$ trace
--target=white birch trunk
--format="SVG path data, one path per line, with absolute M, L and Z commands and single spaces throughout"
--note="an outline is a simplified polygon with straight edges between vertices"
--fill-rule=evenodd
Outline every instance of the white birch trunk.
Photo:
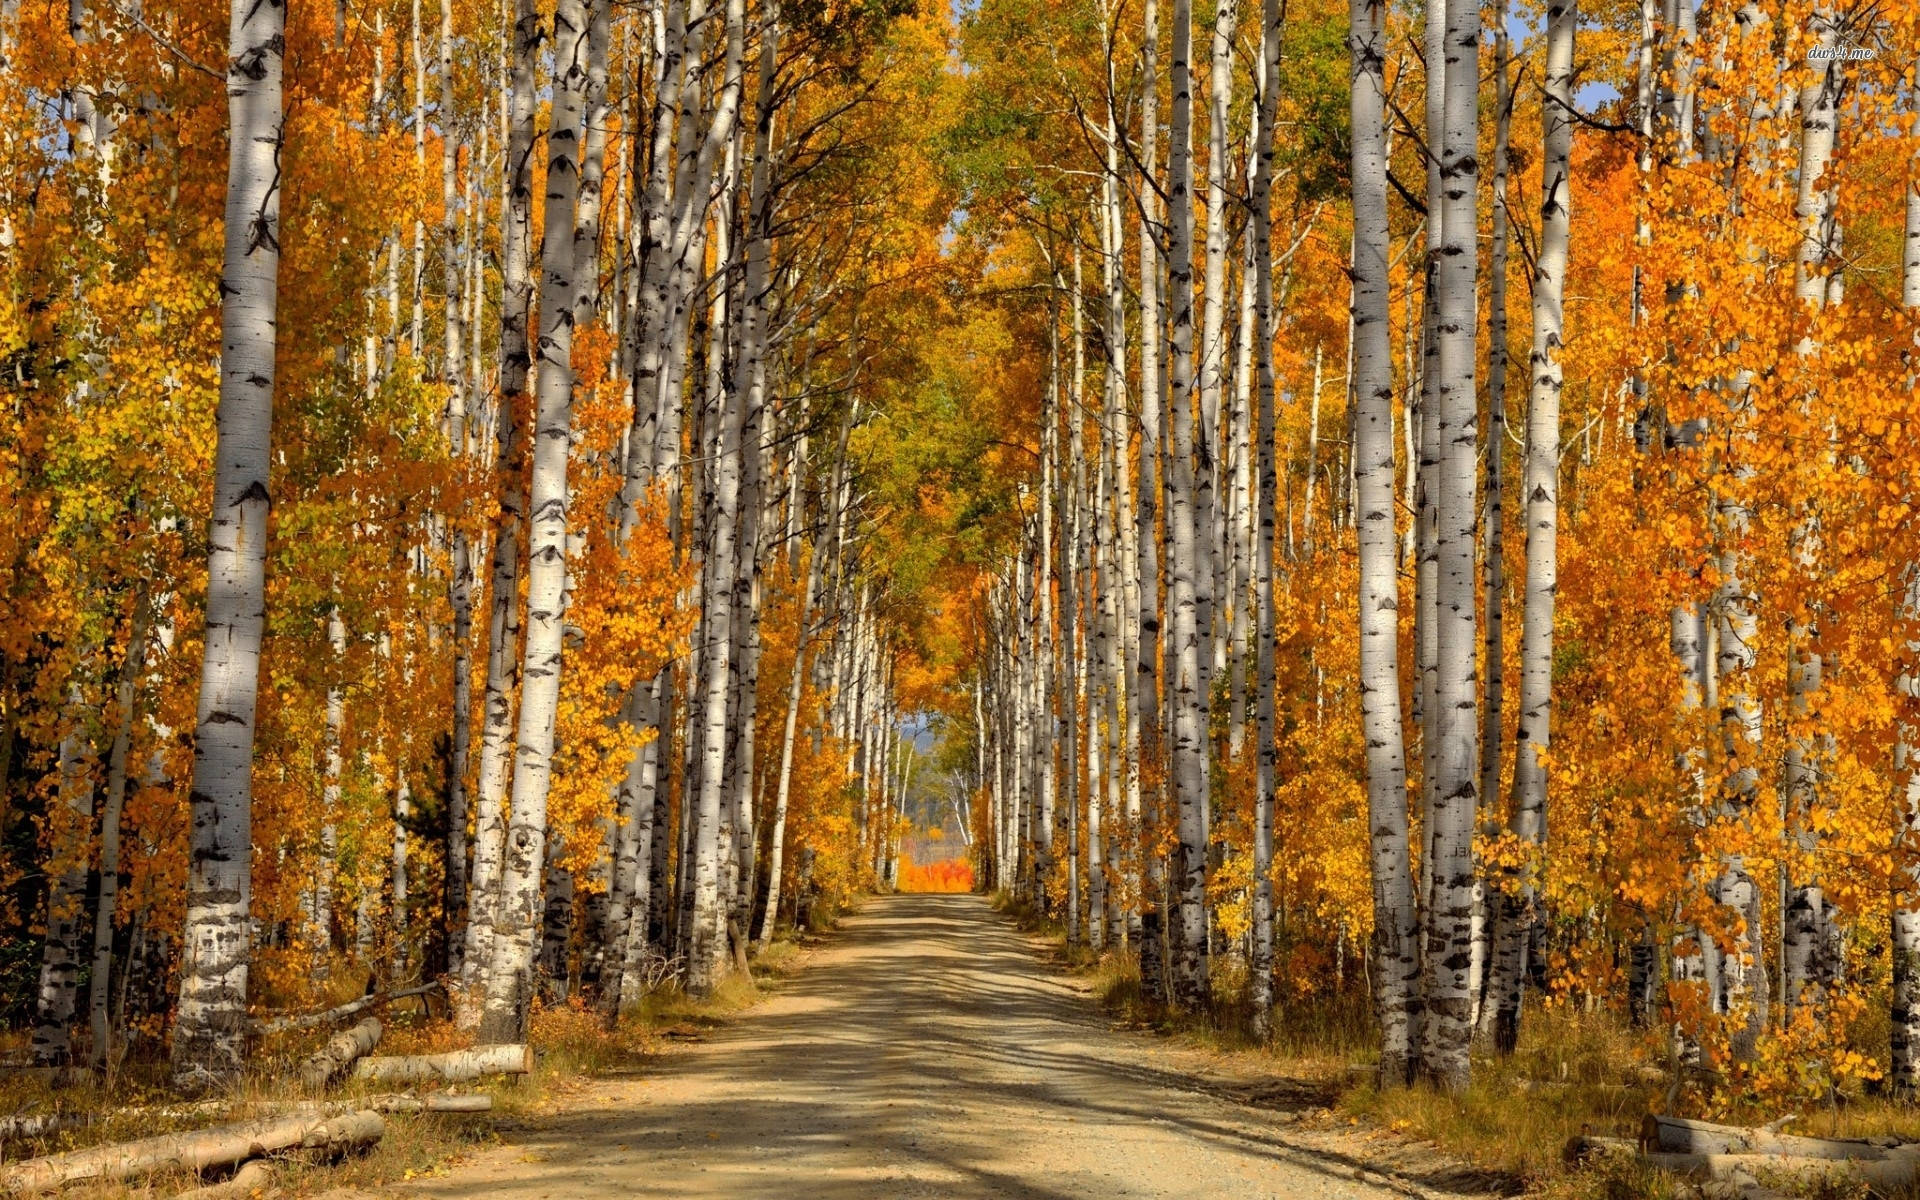
M 1255 281 L 1255 349 L 1258 471 L 1255 509 L 1258 523 L 1254 548 L 1255 620 L 1255 748 L 1256 762 L 1251 952 L 1249 994 L 1255 1036 L 1264 1040 L 1270 1033 L 1273 998 L 1274 912 L 1272 873 L 1278 748 L 1276 738 L 1276 624 L 1274 554 L 1278 478 L 1275 458 L 1276 402 L 1272 330 L 1275 316 L 1272 272 L 1271 201 L 1272 160 L 1283 30 L 1281 0 L 1263 0 L 1260 92 L 1257 105 L 1250 198 L 1252 237 L 1251 266 Z
M 1506 0 L 1498 0 L 1494 20 L 1495 74 L 1495 123 L 1489 275 L 1488 422 L 1484 448 L 1484 481 L 1483 578 L 1485 687 L 1480 750 L 1480 827 L 1483 834 L 1497 833 L 1498 819 L 1494 805 L 1500 793 L 1504 730 L 1504 470 L 1508 365 L 1507 279 L 1509 244 L 1508 185 L 1510 128 L 1513 99 L 1509 76 Z M 1469 981 L 1474 1027 L 1483 1030 L 1489 1023 L 1493 1008 L 1485 1003 L 1484 985 L 1490 961 L 1495 914 L 1490 911 L 1486 874 L 1476 871 L 1472 948 Z
M 477 1026 L 492 964 L 506 836 L 506 797 L 511 775 L 516 703 L 520 685 L 520 577 L 526 501 L 521 480 L 527 449 L 525 431 L 514 415 L 531 367 L 527 323 L 533 297 L 530 265 L 536 58 L 542 34 L 537 10 L 531 0 L 516 0 L 507 69 L 511 84 L 503 115 L 505 121 L 499 362 L 499 399 L 495 415 L 497 508 L 489 587 L 490 616 L 484 722 L 474 821 L 475 827 L 468 914 L 456 1019 L 462 1029 Z
M 1892 961 L 1890 1086 L 1904 1097 L 1920 1092 L 1920 730 L 1904 722 L 1897 729 L 1894 759 L 1896 786 L 1900 789 L 1895 884 L 1889 934 Z M 1905 567 L 1899 615 L 1902 659 L 1895 690 L 1910 703 L 1920 699 L 1920 569 L 1910 562 Z M 1903 242 L 1902 307 L 1910 314 L 1920 313 L 1920 153 L 1910 160 L 1905 190 L 1905 221 Z M 1916 332 L 1912 353 L 1920 353 L 1920 332 Z
M 736 540 L 739 508 L 744 407 L 723 397 L 719 419 L 717 455 L 713 464 L 714 487 L 703 545 L 705 561 L 702 589 L 705 611 L 702 675 L 704 706 L 699 737 L 701 759 L 698 797 L 690 809 L 694 838 L 686 954 L 686 984 L 693 995 L 709 994 L 725 968 L 726 946 L 722 934 L 720 840 L 728 742 L 727 718 L 731 654 Z M 732 120 L 740 100 L 744 29 L 744 0 L 728 0 L 725 81 L 703 151 L 732 142 Z
M 1359 526 L 1360 693 L 1366 741 L 1371 873 L 1375 927 L 1374 1001 L 1382 1038 L 1379 1073 L 1382 1086 L 1404 1086 L 1412 1069 L 1419 957 L 1407 829 L 1407 801 L 1398 658 L 1398 588 L 1388 262 L 1387 183 L 1384 147 L 1386 11 L 1380 0 L 1351 0 L 1351 171 L 1355 228 L 1352 271 L 1355 508 Z
M 464 951 L 464 930 L 460 923 L 467 900 L 468 803 L 466 777 L 471 754 L 472 720 L 471 662 L 473 565 L 467 530 L 457 527 L 452 534 L 449 593 L 453 622 L 453 696 L 447 773 L 444 920 L 451 969 L 458 971 Z M 465 284 L 460 263 L 458 141 L 451 123 L 455 112 L 453 0 L 441 0 L 438 64 L 442 129 L 441 177 L 443 210 L 440 243 L 444 308 L 442 378 L 447 390 L 443 424 L 451 455 L 457 464 L 466 458 L 469 409 L 465 352 L 467 334 L 463 311 Z
M 1178 915 L 1172 942 L 1171 994 L 1175 1003 L 1195 1010 L 1204 1005 L 1209 989 L 1206 955 L 1206 824 L 1209 782 L 1204 659 L 1210 658 L 1198 609 L 1205 557 L 1195 542 L 1207 524 L 1195 480 L 1213 469 L 1205 456 L 1204 431 L 1196 438 L 1194 409 L 1192 265 L 1191 42 L 1192 14 L 1190 0 L 1174 0 L 1171 60 L 1172 110 L 1169 150 L 1169 296 L 1172 306 L 1169 337 L 1171 434 L 1168 524 L 1171 554 L 1172 659 L 1169 701 L 1173 711 L 1172 782 L 1178 813 L 1178 839 L 1172 885 Z
M 264 610 L 269 466 L 276 328 L 285 7 L 235 0 L 230 8 L 228 67 L 229 154 L 222 275 L 222 350 L 205 633 L 190 802 L 192 813 L 180 992 L 172 1044 L 174 1083 L 190 1088 L 225 1083 L 243 1068 L 247 980 L 250 952 L 252 754 Z
M 1569 248 L 1574 44 L 1578 18 L 1576 0 L 1555 0 L 1548 9 L 1547 56 L 1543 125 L 1541 238 L 1534 279 L 1525 487 L 1526 574 L 1521 653 L 1520 712 L 1516 731 L 1511 830 L 1533 856 L 1544 852 L 1548 781 L 1543 757 L 1550 747 L 1554 608 L 1557 585 L 1557 545 L 1564 296 Z M 1500 1053 L 1512 1053 L 1517 1047 L 1528 949 L 1539 921 L 1539 863 L 1523 865 L 1503 903 L 1494 964 L 1494 1042 Z
M 1431 810 L 1431 883 L 1426 910 L 1427 985 L 1424 997 L 1424 1073 L 1448 1091 L 1463 1091 L 1469 1079 L 1469 1045 L 1472 1033 L 1469 976 L 1474 879 L 1473 847 L 1478 781 L 1476 498 L 1477 435 L 1476 344 L 1478 45 L 1482 22 L 1479 6 L 1457 1 L 1446 10 L 1445 127 L 1439 148 L 1443 220 L 1433 293 L 1438 310 L 1438 401 L 1435 425 L 1439 445 L 1421 452 L 1438 466 L 1428 495 L 1434 521 L 1434 703 L 1428 714 L 1434 772 L 1424 783 Z
M 567 570 L 568 463 L 573 397 L 571 355 L 576 279 L 573 252 L 587 58 L 587 19 L 582 0 L 560 0 L 554 27 L 555 74 L 541 254 L 540 330 L 536 346 L 536 406 L 532 483 L 529 497 L 528 586 L 511 800 L 479 1038 L 484 1044 L 524 1041 L 538 932 L 541 926 L 543 876 L 546 857 L 546 812 L 564 648 L 564 598 Z
M 1163 347 L 1159 289 L 1161 237 L 1157 195 L 1152 180 L 1144 180 L 1139 190 L 1140 267 L 1139 436 L 1136 465 L 1135 574 L 1141 588 L 1135 643 L 1135 689 L 1129 709 L 1130 747 L 1139 761 L 1164 764 L 1166 747 L 1158 662 L 1162 639 L 1159 535 L 1162 390 L 1160 364 Z M 1165 859 L 1148 849 L 1157 841 L 1164 789 L 1138 783 L 1142 859 L 1139 928 L 1139 955 L 1143 996 L 1150 1005 L 1164 1005 L 1168 998 L 1163 910 L 1166 888 Z M 1149 174 L 1156 168 L 1158 149 L 1158 0 L 1144 0 L 1141 63 L 1141 160 Z M 1163 769 L 1154 773 L 1158 780 L 1170 778 Z

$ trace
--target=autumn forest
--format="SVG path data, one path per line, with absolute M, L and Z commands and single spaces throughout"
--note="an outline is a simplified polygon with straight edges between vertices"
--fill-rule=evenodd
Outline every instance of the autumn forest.
M 1920 1083 L 1920 4 L 1899 0 L 1031 0 L 234 0 L 230 12 L 165 0 L 5 0 L 0 10 L 0 987 L 0 1086 L 217 1095 L 259 1077 L 274 1038 L 426 995 L 416 1051 L 536 1053 L 555 1013 L 614 1032 L 669 993 L 695 1005 L 892 892 L 976 890 L 1160 1028 L 1211 1027 L 1257 1048 L 1340 1042 L 1376 1106 L 1402 1090 L 1454 1105 L 1566 1030 L 1605 1030 L 1618 1070 L 1662 1113 L 1720 1119 L 1871 1102 L 1897 1116 Z

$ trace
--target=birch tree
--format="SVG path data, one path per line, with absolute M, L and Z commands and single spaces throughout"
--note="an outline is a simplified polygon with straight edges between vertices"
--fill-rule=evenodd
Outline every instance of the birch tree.
M 485 712 L 474 819 L 474 839 L 458 1022 L 470 1029 L 481 1020 L 483 994 L 489 989 L 506 838 L 506 801 L 511 777 L 516 705 L 521 679 L 519 595 L 527 504 L 522 480 L 528 439 L 516 412 L 532 366 L 527 324 L 531 306 L 532 159 L 535 129 L 535 68 L 542 34 L 538 13 L 531 0 L 516 0 L 505 74 L 511 82 L 502 117 L 507 127 L 503 141 L 502 250 L 498 386 L 500 394 L 495 417 L 495 493 L 497 507 L 488 590 L 489 612 Z
M 553 120 L 547 139 L 548 161 L 541 255 L 540 328 L 537 342 L 536 411 L 529 518 L 526 621 L 510 812 L 479 1036 L 484 1043 L 524 1041 L 537 937 L 542 916 L 542 879 L 547 843 L 546 813 L 564 644 L 564 594 L 567 576 L 568 471 L 574 384 L 571 357 L 577 275 L 573 255 L 590 38 L 585 7 L 580 0 L 562 0 L 554 19 L 555 70 Z
M 1416 1003 L 1420 959 L 1408 840 L 1406 783 L 1398 659 L 1398 588 L 1388 264 L 1387 167 L 1384 143 L 1386 10 L 1377 0 L 1351 0 L 1349 37 L 1353 234 L 1352 292 L 1355 494 L 1359 544 L 1360 692 L 1367 748 L 1367 781 L 1375 955 L 1374 1005 L 1381 1028 L 1380 1080 L 1384 1087 L 1405 1084 L 1413 1067 L 1419 1015 Z
M 1557 550 L 1564 297 L 1570 235 L 1573 66 L 1578 15 L 1575 0 L 1557 0 L 1548 10 L 1546 71 L 1543 102 L 1541 235 L 1534 282 L 1525 486 L 1526 594 L 1522 632 L 1520 717 L 1515 739 L 1512 831 L 1529 855 L 1538 855 L 1545 840 L 1548 781 L 1544 758 L 1551 744 L 1554 603 L 1557 590 Z M 1494 963 L 1495 1045 L 1504 1054 L 1517 1048 L 1527 949 L 1539 919 L 1538 868 L 1530 861 L 1505 896 Z
M 221 295 L 221 362 L 213 511 L 209 539 L 205 645 L 196 718 L 185 949 L 172 1045 L 172 1071 L 177 1086 L 198 1087 L 223 1083 L 239 1075 L 243 1065 L 248 971 L 251 951 L 250 904 L 252 767 L 261 644 L 265 615 L 265 572 L 279 255 L 281 151 L 284 142 L 282 84 L 285 7 L 235 1 L 230 10 L 227 75 L 229 148 Z
M 1196 474 L 1211 469 L 1195 432 L 1192 288 L 1192 235 L 1191 72 L 1192 14 L 1189 0 L 1174 0 L 1170 65 L 1172 106 L 1168 166 L 1169 292 L 1172 307 L 1169 329 L 1171 439 L 1168 516 L 1171 578 L 1172 650 L 1169 703 L 1172 707 L 1171 783 L 1178 814 L 1178 842 L 1171 885 L 1178 915 L 1171 940 L 1171 996 L 1180 1006 L 1199 1007 L 1207 997 L 1205 882 L 1208 761 L 1203 637 L 1197 598 L 1204 559 L 1197 542 L 1206 520 L 1197 510 Z
M 1270 1032 L 1274 943 L 1272 867 L 1277 764 L 1275 674 L 1276 636 L 1274 558 L 1277 476 L 1275 457 L 1276 403 L 1272 331 L 1274 311 L 1271 230 L 1271 173 L 1283 29 L 1280 0 L 1263 0 L 1261 23 L 1261 74 L 1256 116 L 1251 195 L 1252 258 L 1256 292 L 1254 323 L 1258 422 L 1257 530 L 1253 564 L 1258 598 L 1255 611 L 1256 663 L 1256 774 L 1250 990 L 1255 1033 L 1263 1038 Z

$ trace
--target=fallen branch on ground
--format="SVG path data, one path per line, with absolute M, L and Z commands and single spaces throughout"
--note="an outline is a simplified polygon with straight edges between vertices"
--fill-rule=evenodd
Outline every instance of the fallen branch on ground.
M 377 1005 L 411 997 L 423 996 L 442 987 L 438 980 L 420 986 L 395 992 L 375 992 L 322 1012 L 280 1016 L 254 1021 L 250 1027 L 255 1035 L 265 1035 L 317 1027 L 335 1022 L 357 1014 Z
M 483 1093 L 457 1095 L 431 1094 L 424 1096 L 389 1094 L 369 1097 L 361 1102 L 364 1107 L 383 1113 L 416 1112 L 468 1113 L 492 1111 L 493 1097 Z
M 384 1121 L 377 1112 L 363 1111 L 337 1116 L 314 1114 L 269 1118 L 91 1148 L 19 1162 L 0 1169 L 0 1188 L 15 1192 L 45 1191 L 71 1183 L 121 1181 L 163 1170 L 176 1169 L 198 1171 L 235 1165 L 267 1154 L 294 1149 L 344 1151 L 373 1145 L 384 1135 Z
M 407 1083 L 415 1082 L 472 1080 L 486 1074 L 527 1074 L 533 1069 L 533 1056 L 530 1046 L 523 1044 L 500 1044 L 427 1055 L 369 1057 L 361 1059 L 354 1067 L 353 1078 L 372 1081 Z
M 300 1074 L 302 1085 L 311 1090 L 323 1089 L 358 1059 L 370 1053 L 382 1036 L 383 1028 L 379 1019 L 370 1017 L 361 1021 L 351 1029 L 336 1035 L 301 1065 Z
M 254 1108 L 277 1112 L 304 1112 L 334 1115 L 342 1113 L 366 1110 L 382 1113 L 472 1113 L 492 1111 L 493 1097 L 484 1093 L 456 1094 L 433 1093 L 422 1095 L 386 1093 L 338 1101 L 257 1101 Z

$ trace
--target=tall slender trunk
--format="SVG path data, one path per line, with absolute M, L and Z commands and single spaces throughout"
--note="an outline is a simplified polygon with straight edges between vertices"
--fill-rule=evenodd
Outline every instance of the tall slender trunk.
M 1110 69 L 1107 84 L 1108 113 L 1104 135 L 1106 159 L 1097 216 L 1101 235 L 1105 349 L 1101 472 L 1107 502 L 1102 504 L 1102 618 L 1108 637 L 1105 657 L 1108 779 L 1108 806 L 1112 820 L 1105 834 L 1108 941 L 1120 946 L 1137 933 L 1137 902 L 1124 902 L 1114 891 L 1136 898 L 1140 890 L 1137 874 L 1129 885 L 1125 878 L 1136 857 L 1125 848 L 1139 843 L 1140 717 L 1130 692 L 1128 675 L 1137 659 L 1139 584 L 1133 491 L 1128 479 L 1127 380 L 1124 177 L 1121 161 L 1120 98 Z
M 608 58 L 610 38 L 610 0 L 585 0 L 586 37 L 584 82 L 582 92 L 582 131 L 579 155 L 578 193 L 575 208 L 572 256 L 575 274 L 573 326 L 576 331 L 597 321 L 601 305 L 600 258 L 605 170 L 605 148 L 613 109 L 608 98 Z
M 799 715 L 806 676 L 804 668 L 816 593 L 822 586 L 828 547 L 818 540 L 809 556 L 808 571 L 801 593 L 792 669 L 783 728 L 775 806 L 770 835 L 767 898 L 756 939 L 762 949 L 769 945 L 776 927 L 782 883 L 786 827 Z M 836 462 L 834 485 L 829 495 L 837 500 L 841 478 L 845 470 L 845 446 L 851 423 L 843 425 L 840 454 Z M 800 503 L 797 493 L 792 503 Z
M 1412 289 L 1408 289 L 1406 412 L 1407 490 L 1415 516 L 1408 531 L 1413 548 L 1415 581 L 1414 642 L 1417 658 L 1411 713 L 1420 738 L 1419 788 L 1421 849 L 1415 901 L 1423 918 L 1431 904 L 1434 861 L 1434 799 L 1439 741 L 1436 721 L 1439 636 L 1437 573 L 1438 484 L 1444 447 L 1439 431 L 1441 382 L 1439 325 L 1443 310 L 1437 292 L 1446 216 L 1442 160 L 1446 123 L 1446 38 L 1447 0 L 1428 0 L 1422 27 L 1425 92 L 1425 204 L 1423 286 L 1416 358 L 1414 354 L 1415 327 L 1411 319 Z M 1415 986 L 1424 990 L 1428 982 L 1424 973 Z
M 1526 590 L 1522 632 L 1520 713 L 1515 742 L 1512 831 L 1535 859 L 1545 848 L 1548 777 L 1544 758 L 1550 745 L 1554 609 L 1557 586 L 1557 545 L 1564 296 L 1569 246 L 1574 42 L 1578 16 L 1576 0 L 1554 0 L 1548 11 L 1545 101 L 1543 106 L 1541 239 L 1534 280 L 1525 488 Z M 1517 1048 L 1527 951 L 1539 922 L 1539 863 L 1530 859 L 1505 891 L 1494 964 L 1494 1044 L 1504 1054 Z
M 1280 0 L 1263 0 L 1260 96 L 1258 100 L 1250 200 L 1255 301 L 1254 331 L 1257 378 L 1257 532 L 1254 550 L 1256 669 L 1256 763 L 1250 995 L 1255 1035 L 1265 1039 L 1271 1028 L 1274 916 L 1272 873 L 1278 748 L 1276 740 L 1276 613 L 1274 589 L 1274 548 L 1278 481 L 1275 457 L 1276 395 L 1273 355 L 1274 295 L 1272 273 L 1271 172 L 1283 29 Z
M 1508 354 L 1507 281 L 1509 246 L 1508 182 L 1510 129 L 1513 98 L 1509 75 L 1506 0 L 1497 0 L 1494 21 L 1495 73 L 1495 129 L 1493 157 L 1491 237 L 1489 273 L 1488 423 L 1484 449 L 1483 585 L 1485 686 L 1480 751 L 1480 830 L 1489 836 L 1497 831 L 1504 730 L 1504 472 Z M 1488 1025 L 1493 1007 L 1485 1004 L 1484 987 L 1495 915 L 1491 913 L 1485 872 L 1476 872 L 1470 990 L 1475 1028 Z
M 1382 1039 L 1379 1070 L 1382 1086 L 1405 1085 L 1412 1068 L 1419 959 L 1407 829 L 1407 798 L 1398 659 L 1398 587 L 1389 295 L 1386 157 L 1384 151 L 1386 12 L 1382 0 L 1350 0 L 1351 112 L 1351 170 L 1354 222 L 1352 278 L 1355 493 L 1359 552 L 1360 695 L 1366 742 L 1371 874 L 1375 931 L 1374 1001 Z
M 1172 785 L 1178 812 L 1178 838 L 1172 884 L 1177 906 L 1177 933 L 1172 939 L 1171 997 L 1180 1005 L 1197 1009 L 1205 1003 L 1209 989 L 1206 955 L 1206 822 L 1209 784 L 1204 657 L 1209 657 L 1197 606 L 1205 560 L 1195 541 L 1208 522 L 1198 508 L 1196 473 L 1211 473 L 1212 465 L 1205 457 L 1204 432 L 1196 438 L 1193 351 L 1192 81 L 1191 76 L 1192 13 L 1190 0 L 1174 0 L 1171 58 L 1172 108 L 1169 148 L 1169 288 L 1172 307 L 1169 342 L 1171 428 L 1169 499 L 1172 635 L 1170 702 L 1173 710 Z
M 1159 656 L 1161 641 L 1161 566 L 1158 555 L 1162 392 L 1160 362 L 1163 351 L 1159 281 L 1162 238 L 1154 180 L 1146 179 L 1139 189 L 1140 241 L 1139 437 L 1136 464 L 1136 574 L 1141 586 L 1130 735 L 1137 745 L 1139 762 L 1164 764 L 1166 747 L 1159 680 Z M 1139 949 L 1142 992 L 1149 1004 L 1162 1005 L 1168 1000 L 1163 913 L 1167 882 L 1164 857 L 1157 850 L 1167 772 L 1157 769 L 1140 786 L 1140 852 L 1142 856 Z M 1141 60 L 1141 160 L 1149 174 L 1156 168 L 1158 132 L 1158 1 L 1145 0 Z
M 1223 612 L 1232 599 L 1224 585 L 1227 554 L 1222 508 L 1219 443 L 1226 376 L 1225 314 L 1229 271 L 1229 243 L 1226 220 L 1232 171 L 1230 117 L 1234 84 L 1234 61 L 1238 0 L 1221 0 L 1216 4 L 1210 49 L 1207 183 L 1202 306 L 1197 371 L 1198 414 L 1194 432 L 1195 471 L 1193 476 L 1196 566 L 1196 621 L 1201 642 L 1198 692 L 1204 715 L 1210 712 L 1213 676 L 1224 663 L 1226 623 Z M 1203 795 L 1203 821 L 1211 830 L 1210 791 Z M 1203 714 L 1202 737 L 1207 740 L 1206 718 Z
M 1064 795 L 1056 816 L 1065 828 L 1067 847 L 1067 943 L 1070 948 L 1081 941 L 1080 813 L 1081 805 L 1081 656 L 1080 585 L 1084 565 L 1083 538 L 1085 523 L 1083 406 L 1084 400 L 1084 309 L 1078 251 L 1075 247 L 1073 284 L 1069 299 L 1072 363 L 1066 402 L 1061 405 L 1061 417 L 1068 431 L 1064 443 L 1056 432 L 1057 468 L 1062 495 L 1058 510 L 1060 527 L 1057 545 L 1056 579 L 1060 642 L 1054 656 L 1057 696 L 1056 714 L 1063 761 Z
M 205 642 L 195 736 L 186 911 L 179 999 L 172 1043 L 172 1074 L 177 1087 L 226 1083 L 243 1069 L 248 969 L 251 956 L 251 787 L 257 692 L 263 628 L 279 249 L 285 7 L 232 0 L 228 49 L 229 152 L 221 294 L 222 354 L 212 515 L 209 539 Z
M 763 14 L 747 210 L 737 372 L 744 383 L 742 529 L 735 572 L 735 609 L 746 614 L 736 636 L 735 769 L 730 774 L 735 822 L 735 855 L 743 882 L 736 894 L 733 917 L 737 939 L 743 944 L 751 932 L 756 819 L 753 810 L 760 646 L 761 564 L 764 543 L 767 441 L 762 431 L 767 421 L 771 371 L 769 337 L 775 194 L 773 188 L 775 85 L 780 41 L 777 6 Z
M 1303 553 L 1311 557 L 1313 550 L 1314 495 L 1318 472 L 1319 431 L 1323 382 L 1323 347 L 1316 341 L 1314 348 L 1313 384 L 1311 393 L 1305 465 L 1305 485 L 1302 505 L 1301 534 L 1301 545 Z M 1330 502 L 1336 509 L 1331 518 L 1333 524 L 1338 525 L 1338 488 L 1330 485 Z
M 568 467 L 574 384 L 571 354 L 577 275 L 573 252 L 589 37 L 583 0 L 562 0 L 555 13 L 553 95 L 542 240 L 532 483 L 529 498 L 527 599 L 510 811 L 479 1036 L 482 1043 L 524 1041 L 542 907 L 547 831 L 546 813 L 564 649 L 564 599 L 567 571 Z M 538 43 L 522 40 L 522 53 Z
M 1920 1091 L 1920 729 L 1907 722 L 1898 725 L 1894 755 L 1896 782 L 1897 858 L 1889 936 L 1892 962 L 1890 1086 L 1906 1097 Z M 1920 699 L 1920 568 L 1910 562 L 1904 569 L 1901 603 L 1898 608 L 1901 659 L 1895 690 L 1910 703 Z M 1905 220 L 1903 244 L 1902 307 L 1910 314 L 1920 313 L 1920 153 L 1909 161 L 1905 192 Z M 1920 368 L 1920 334 L 1918 330 L 1909 353 L 1910 377 Z
M 489 637 L 481 753 L 475 809 L 475 827 L 458 1025 L 471 1029 L 480 1022 L 482 997 L 491 971 L 506 839 L 506 797 L 511 775 L 520 673 L 521 610 L 518 599 L 527 500 L 521 483 L 528 450 L 522 411 L 532 361 L 527 326 L 532 304 L 531 240 L 536 61 L 543 32 L 533 0 L 515 0 L 507 70 L 510 80 L 505 119 L 498 403 L 496 413 L 496 505 L 489 587 Z
M 728 741 L 727 721 L 738 525 L 742 467 L 744 407 L 730 396 L 720 398 L 713 490 L 702 546 L 704 561 L 702 587 L 705 621 L 701 686 L 704 690 L 700 738 L 699 792 L 688 812 L 694 832 L 691 893 L 682 909 L 691 914 L 686 951 L 686 987 L 696 996 L 710 993 L 724 969 L 726 954 L 721 908 L 721 829 Z M 728 0 L 724 83 L 701 155 L 711 162 L 710 150 L 731 142 L 733 121 L 740 100 L 744 29 L 744 0 Z
M 448 593 L 453 622 L 453 695 L 446 779 L 446 816 L 443 921 L 450 966 L 457 974 L 464 958 L 464 931 L 460 924 L 468 890 L 467 838 L 469 817 L 466 778 L 471 755 L 472 719 L 471 645 L 473 568 L 467 530 L 455 527 L 451 535 Z M 441 376 L 447 390 L 442 425 L 455 466 L 463 470 L 467 452 L 466 338 L 463 310 L 465 284 L 460 266 L 458 140 L 452 124 L 455 107 L 453 0 L 441 0 L 438 63 L 441 147 L 442 218 L 439 233 L 444 307 Z
M 1449 1092 L 1463 1090 L 1468 1083 L 1471 1022 L 1469 975 L 1474 878 L 1473 847 L 1478 779 L 1476 500 L 1477 433 L 1476 344 L 1478 49 L 1482 20 L 1478 5 L 1455 0 L 1446 10 L 1445 127 L 1439 148 L 1443 221 L 1433 294 L 1439 313 L 1437 323 L 1439 386 L 1435 430 L 1440 445 L 1422 453 L 1438 464 L 1429 497 L 1434 523 L 1434 705 L 1429 714 L 1434 773 L 1424 781 L 1431 814 L 1431 881 L 1426 914 L 1427 981 L 1422 1071 Z
M 452 532 L 448 586 L 452 620 L 453 695 L 446 786 L 445 878 L 443 916 L 451 969 L 460 972 L 466 942 L 461 922 L 468 895 L 467 845 L 469 816 L 466 778 L 472 752 L 472 671 L 471 667 L 473 564 L 467 529 L 456 526 Z M 467 334 L 463 316 L 463 282 L 458 221 L 458 138 L 452 125 L 455 104 L 453 0 L 440 0 L 439 74 L 441 122 L 441 177 L 443 210 L 440 234 L 444 308 L 442 378 L 447 390 L 443 421 L 451 457 L 463 473 L 468 455 L 468 423 L 471 417 L 465 357 Z M 478 125 L 484 132 L 484 113 Z
M 127 793 L 132 732 L 140 682 L 145 673 L 150 624 L 150 602 L 143 587 L 135 590 L 126 649 L 116 688 L 115 734 L 109 751 L 102 812 L 99 887 L 95 903 L 89 988 L 90 1048 L 88 1066 L 95 1071 L 106 1071 L 111 1061 L 111 1008 L 114 929 L 121 864 L 121 827 Z

